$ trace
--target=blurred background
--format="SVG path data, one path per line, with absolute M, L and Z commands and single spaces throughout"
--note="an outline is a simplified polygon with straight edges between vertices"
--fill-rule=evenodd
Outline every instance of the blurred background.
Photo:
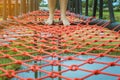
M 26 4 L 28 5 L 24 5 L 24 2 L 22 2 L 22 1 L 23 0 L 4 0 L 0 0 L 0 20 L 3 20 L 4 16 L 3 18 L 4 15 L 9 16 L 13 16 L 20 15 L 26 11 L 26 10 L 24 11 L 25 8 L 23 7 L 28 7 L 28 12 L 32 11 L 31 10 L 30 6 L 31 8 L 32 4 L 33 6 L 34 4 L 35 3 L 31 4 L 33 0 L 24 0 L 23 1 L 26 1 Z M 120 0 L 112 0 L 112 4 L 114 9 L 115 20 L 118 22 L 120 22 Z M 103 4 L 103 19 L 108 20 L 110 19 L 108 5 L 108 1 L 110 0 L 102 0 L 104 1 Z M 48 1 L 46 0 L 37 0 L 37 1 L 39 8 L 39 9 L 48 10 Z M 94 0 L 88 0 L 88 9 L 89 7 L 88 12 L 89 13 L 88 16 L 92 16 L 92 11 L 91 11 L 93 8 Z M 86 0 L 82 0 L 82 15 L 85 15 L 85 12 Z M 98 18 L 99 14 L 99 7 L 98 5 L 97 8 L 96 18 Z M 57 2 L 57 7 L 59 7 L 58 3 Z M 98 1 L 97 5 L 98 4 L 99 5 L 99 0 Z M 23 3 L 23 5 L 21 8 L 22 3 Z M 70 0 L 68 1 L 72 1 L 74 0 Z M 15 3 L 18 2 L 17 4 Z M 6 3 L 4 2 L 6 1 Z

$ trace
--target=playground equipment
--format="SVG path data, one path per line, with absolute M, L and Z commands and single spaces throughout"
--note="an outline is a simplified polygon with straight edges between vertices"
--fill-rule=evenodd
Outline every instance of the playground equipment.
M 101 26 L 93 25 L 89 25 L 90 20 L 82 20 L 82 16 L 80 19 L 76 17 L 74 13 L 68 13 L 68 18 L 70 19 L 71 23 L 75 24 L 67 27 L 65 27 L 57 23 L 54 25 L 48 26 L 50 25 L 44 25 L 41 23 L 43 19 L 47 19 L 46 15 L 48 15 L 48 13 L 43 11 L 37 11 L 35 12 L 34 12 L 29 15 L 24 15 L 24 19 L 20 20 L 18 19 L 14 19 L 14 21 L 18 23 L 7 24 L 10 26 L 7 30 L 3 30 L 0 37 L 1 38 L 0 59 L 0 74 L 1 80 L 9 79 L 14 80 L 45 80 L 50 79 L 61 80 L 63 79 L 68 80 L 91 80 L 95 79 L 98 80 L 102 79 L 109 80 L 109 79 L 114 80 L 119 80 L 120 77 L 119 72 L 114 71 L 110 72 L 108 71 L 113 69 L 119 70 L 120 68 L 120 57 L 114 55 L 119 55 L 120 53 L 120 31 L 117 32 L 113 31 L 119 27 L 117 26 L 112 30 L 105 28 L 109 23 L 107 22 Z M 58 13 L 60 12 L 56 12 L 56 20 L 59 20 L 59 16 Z M 24 75 L 28 73 L 27 72 L 31 74 L 30 76 L 26 76 Z M 110 58 L 110 61 L 105 61 L 108 60 L 103 58 L 105 58 Z M 107 76 L 105 78 L 101 78 L 104 76 L 101 75 Z M 100 67 L 96 67 L 97 65 L 102 66 Z M 96 77 L 99 75 L 100 79 Z M 72 74 L 76 72 L 78 73 L 76 74 Z M 94 67 L 92 68 L 87 68 L 89 67 Z M 80 75 L 76 77 L 75 75 Z M 71 77 L 68 75 L 72 75 Z M 41 15 L 44 14 L 44 16 Z M 69 64 L 67 63 L 70 62 Z M 85 66 L 87 65 L 88 67 Z M 83 72 L 78 72 L 81 71 Z M 86 74 L 81 74 L 84 73 Z
M 17 17 L 9 16 L 10 20 L 2 22 L 0 26 L 4 26 L 4 29 L 1 30 L 0 35 L 0 80 L 102 80 L 120 80 L 120 30 L 119 25 L 112 27 L 111 26 L 109 30 L 109 26 L 111 23 L 111 21 L 97 20 L 96 23 L 94 17 L 90 17 L 84 18 L 86 17 L 73 13 L 75 12 L 67 12 L 67 16 L 71 23 L 71 25 L 66 27 L 62 25 L 63 24 L 59 22 L 60 14 L 59 16 L 60 12 L 56 10 L 55 16 L 55 20 L 53 25 L 44 25 L 44 20 L 46 20 L 48 16 L 48 12 L 47 11 L 43 11 L 37 10 L 39 11 L 33 11 L 29 13 L 24 14 L 20 17 L 16 18 Z M 94 24 L 91 25 L 92 21 Z

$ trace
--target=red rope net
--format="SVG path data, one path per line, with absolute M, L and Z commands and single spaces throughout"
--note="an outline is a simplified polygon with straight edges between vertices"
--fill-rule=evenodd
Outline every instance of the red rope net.
M 23 19 L 13 19 L 15 20 L 6 24 L 1 24 L 7 27 L 1 31 L 0 34 L 0 80 L 48 80 L 52 79 L 59 80 L 101 80 L 99 79 L 106 80 L 120 80 L 120 31 L 116 32 L 114 30 L 119 27 L 118 26 L 116 27 L 112 30 L 105 28 L 109 23 L 105 23 L 101 26 L 97 26 L 97 24 L 93 25 L 88 24 L 89 20 L 84 20 L 81 18 L 77 18 L 74 14 L 70 13 L 69 12 L 68 18 L 69 18 L 71 22 L 79 22 L 79 24 L 65 27 L 62 25 L 57 24 L 55 25 L 41 25 L 43 20 L 47 18 L 48 12 L 41 11 L 37 11 L 32 13 L 28 15 L 24 15 Z M 58 12 L 56 12 L 56 23 L 59 18 Z M 33 74 L 29 76 L 27 76 L 27 74 L 28 73 L 24 74 L 26 72 L 31 72 L 35 74 Z M 21 66 L 24 66 L 24 69 L 21 69 Z M 40 75 L 41 72 L 43 74 L 39 77 L 38 74 Z M 50 70 L 49 67 L 53 67 Z M 24 76 L 19 75 L 23 73 L 23 75 Z M 82 23 L 86 23 L 87 24 L 82 24 Z M 100 75 L 104 75 L 105 76 L 100 76 Z M 26 74 L 27 77 L 25 77 Z

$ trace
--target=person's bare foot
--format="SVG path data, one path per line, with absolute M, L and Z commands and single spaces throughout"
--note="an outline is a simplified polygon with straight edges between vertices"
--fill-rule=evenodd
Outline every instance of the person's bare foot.
M 44 23 L 48 25 L 54 24 L 53 23 L 53 18 L 48 18 L 46 22 Z
M 64 26 L 69 26 L 70 24 L 70 23 L 67 18 L 61 18 L 62 21 Z

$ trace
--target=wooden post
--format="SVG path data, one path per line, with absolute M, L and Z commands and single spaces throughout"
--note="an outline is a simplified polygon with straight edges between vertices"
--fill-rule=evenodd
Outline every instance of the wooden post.
M 24 14 L 23 13 L 23 9 L 22 11 L 23 6 L 21 5 L 23 5 L 23 1 L 21 0 L 20 1 L 20 15 Z
M 12 9 L 12 5 L 11 0 L 8 0 L 8 16 L 12 16 L 12 11 L 13 13 Z
M 21 10 L 22 14 L 26 13 L 26 0 L 21 0 Z
M 7 13 L 6 12 L 7 8 L 6 4 L 7 6 L 7 0 L 3 0 L 3 20 L 6 20 L 7 18 Z
M 39 2 L 40 1 L 36 0 L 36 10 L 39 10 Z
M 26 5 L 27 8 L 26 9 L 27 14 L 29 11 L 29 0 L 27 0 Z
M 33 11 L 35 11 L 35 4 L 36 0 L 33 0 Z
M 23 0 L 23 7 L 24 5 L 23 13 L 26 13 L 27 12 L 26 5 L 26 0 Z
M 34 7 L 35 5 L 35 10 L 37 10 L 37 0 L 33 0 L 35 1 Z
M 27 0 L 27 12 L 30 12 L 30 0 Z
M 39 10 L 39 3 L 40 5 L 39 1 L 40 0 L 37 0 L 37 10 Z
M 33 10 L 33 0 L 30 0 L 30 12 L 34 11 Z
M 16 0 L 15 3 L 15 16 L 18 16 L 19 14 L 19 5 L 18 0 Z

